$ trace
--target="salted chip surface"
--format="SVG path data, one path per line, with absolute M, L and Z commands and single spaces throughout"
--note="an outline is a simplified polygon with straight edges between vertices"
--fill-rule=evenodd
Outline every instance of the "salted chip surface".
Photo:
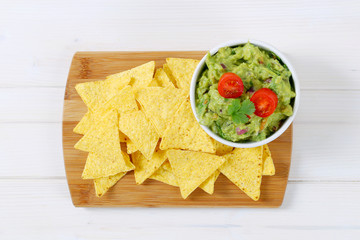
M 124 176 L 125 176 L 127 172 L 120 172 L 120 173 L 107 177 L 105 177 L 94 179 L 94 183 L 96 194 L 97 197 L 101 197 L 113 186 Z
M 267 144 L 266 143 L 263 147 L 263 170 L 262 174 L 264 175 L 268 175 L 270 176 L 275 175 L 275 168 L 273 160 L 271 156 L 271 153 L 269 148 Z
M 223 144 L 215 140 L 214 141 L 214 142 L 216 150 L 216 155 L 222 156 L 228 153 L 232 152 L 232 151 L 234 148 L 230 146 Z
M 131 79 L 130 76 L 130 71 L 127 71 L 116 74 L 115 73 L 116 77 L 112 75 L 107 78 L 107 80 L 101 81 L 97 81 L 81 83 L 78 84 L 74 87 L 82 99 L 89 109 L 94 111 L 99 108 L 103 106 L 123 88 L 128 85 Z
M 91 179 L 113 175 L 117 173 L 131 170 L 135 168 L 132 163 L 123 158 L 120 146 L 118 124 L 118 118 L 116 110 L 109 110 L 98 124 L 93 126 L 74 146 L 77 149 L 90 152 L 87 159 L 82 177 L 85 179 Z
M 73 130 L 73 132 L 77 133 L 78 134 L 84 134 L 91 128 L 93 123 L 91 119 L 91 115 L 92 115 L 90 111 L 88 111 L 82 118 L 78 124 L 77 124 Z
M 158 68 L 155 73 L 154 79 L 152 81 L 149 86 L 156 86 L 166 88 L 166 87 L 175 88 L 174 84 L 172 83 L 170 79 L 167 75 L 163 68 Z
M 204 181 L 199 187 L 209 194 L 211 194 L 210 195 L 214 193 L 214 185 L 220 173 L 219 169 L 218 171 L 217 169 L 213 174 Z
M 200 126 L 196 120 L 194 116 L 190 105 L 190 102 L 187 98 L 182 104 L 171 120 L 170 123 L 165 131 L 160 145 L 160 149 L 164 150 L 171 149 L 180 149 L 213 153 L 217 152 L 216 151 L 213 140 L 206 133 Z
M 154 60 L 149 62 L 141 65 L 130 70 L 131 79 L 130 84 L 135 92 L 139 89 L 147 87 L 151 82 L 153 79 L 154 72 L 155 68 L 155 64 Z
M 190 85 L 193 73 L 194 73 L 195 69 L 199 62 L 200 61 L 192 59 L 174 58 L 168 58 L 167 57 L 166 62 L 170 70 L 176 81 L 176 85 L 180 88 L 186 90 L 188 93 L 190 90 Z
M 160 167 L 157 171 L 152 174 L 149 178 L 152 179 L 159 181 L 172 186 L 178 187 L 178 183 L 175 175 L 168 160 L 166 160 Z
M 95 111 L 88 110 L 88 111 L 74 129 L 73 132 L 80 134 L 85 134 L 92 126 L 97 124 L 98 121 L 100 121 L 106 111 L 113 109 L 117 110 L 119 114 L 130 112 L 138 110 L 138 108 L 133 91 L 132 90 L 131 86 L 126 86 L 116 94 L 102 106 L 98 107 Z M 124 142 L 127 137 L 120 133 L 120 141 Z
M 168 64 L 165 63 L 163 66 L 163 69 L 167 76 L 170 80 L 172 84 L 176 87 L 177 87 L 175 78 L 174 77 L 172 74 L 172 73 L 168 65 Z
M 135 180 L 137 184 L 141 184 L 147 179 L 155 172 L 156 172 L 165 161 L 167 159 L 166 152 L 167 151 L 158 150 L 152 155 L 151 159 L 148 159 L 143 156 L 140 152 L 136 152 L 132 155 L 132 159 L 135 166 L 134 174 L 135 176 Z
M 111 176 L 94 179 L 94 184 L 97 197 L 101 197 L 102 196 L 124 176 L 125 176 L 127 172 L 121 172 Z M 122 151 L 123 156 L 125 160 L 125 161 L 130 162 L 130 158 L 129 157 L 126 153 Z
M 127 151 L 128 154 L 131 154 L 137 151 L 138 151 L 138 150 L 135 144 L 134 144 L 130 139 L 126 141 Z
M 119 127 L 120 131 L 121 131 L 134 143 L 136 147 L 147 159 L 151 159 L 158 141 L 159 137 L 155 129 L 150 122 L 146 119 L 145 114 L 141 111 L 137 111 L 135 112 L 128 113 L 120 115 Z
M 180 189 L 182 197 L 185 199 L 198 187 L 208 178 L 225 162 L 225 158 L 211 154 L 201 152 L 197 152 L 180 150 L 168 150 L 167 155 L 170 163 L 178 182 Z
M 251 198 L 256 201 L 259 200 L 260 194 L 260 188 L 262 177 L 262 146 L 254 148 L 235 148 L 233 152 L 222 156 L 226 158 L 226 162 L 219 168 L 221 173 L 223 174 L 238 187 Z
M 138 91 L 136 94 L 136 99 L 140 104 L 147 117 L 151 122 L 155 128 L 158 134 L 162 137 L 168 125 L 174 115 L 186 98 L 186 93 L 180 89 L 172 88 L 152 87 L 148 87 Z

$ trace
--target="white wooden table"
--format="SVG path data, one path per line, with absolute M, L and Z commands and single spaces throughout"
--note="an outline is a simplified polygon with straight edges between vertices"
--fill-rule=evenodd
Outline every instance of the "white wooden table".
M 122 1 L 115 0 L 103 1 L 50 1 L 2 0 L 0 10 L 0 211 L 0 239 L 216 239 L 359 239 L 360 235 L 360 65 L 360 0 L 305 1 L 228 1 L 220 0 L 193 1 L 140 0 Z M 76 208 L 72 205 L 65 177 L 62 149 L 62 110 L 64 90 L 71 59 L 75 51 L 154 50 L 206 50 L 222 42 L 237 38 L 249 38 L 261 40 L 274 45 L 289 57 L 296 67 L 301 83 L 302 96 L 300 109 L 294 125 L 294 146 L 290 178 L 283 206 L 277 209 L 153 209 L 138 208 L 92 209 Z

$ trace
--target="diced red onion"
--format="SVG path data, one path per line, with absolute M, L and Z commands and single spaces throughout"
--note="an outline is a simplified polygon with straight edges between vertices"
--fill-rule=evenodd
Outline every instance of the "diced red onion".
M 254 93 L 255 91 L 253 87 L 250 88 L 246 91 L 249 93 Z
M 236 131 L 237 135 L 241 135 L 247 132 L 249 130 L 245 129 L 241 129 L 238 127 L 237 126 Z
M 271 83 L 272 79 L 273 78 L 269 78 L 264 81 L 264 82 L 269 83 Z
M 225 64 L 222 63 L 220 64 L 224 70 L 227 68 Z

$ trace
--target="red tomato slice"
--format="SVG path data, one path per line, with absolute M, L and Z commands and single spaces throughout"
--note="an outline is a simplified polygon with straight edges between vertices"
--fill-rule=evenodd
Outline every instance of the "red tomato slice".
M 244 86 L 242 81 L 240 77 L 234 73 L 228 72 L 229 73 L 224 73 L 221 77 L 218 84 L 218 90 L 220 95 L 225 98 L 237 98 L 241 96 L 244 90 Z
M 259 116 L 260 117 L 267 117 L 274 113 L 278 103 L 278 99 L 276 94 L 271 90 L 267 88 L 262 88 L 254 93 L 250 100 L 254 103 L 255 107 L 255 115 Z

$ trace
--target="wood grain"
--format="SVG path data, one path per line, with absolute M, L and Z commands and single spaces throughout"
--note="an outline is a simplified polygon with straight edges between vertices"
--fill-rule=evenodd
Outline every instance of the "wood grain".
M 264 177 L 261 189 L 261 199 L 256 202 L 250 199 L 225 177 L 221 175 L 215 185 L 215 193 L 211 195 L 206 194 L 200 189 L 195 190 L 186 201 L 182 199 L 178 188 L 170 186 L 154 180 L 148 180 L 142 185 L 135 185 L 133 173 L 129 173 L 122 179 L 105 195 L 101 198 L 97 198 L 95 194 L 92 180 L 84 180 L 80 178 L 86 159 L 87 153 L 74 149 L 74 145 L 82 136 L 74 133 L 73 129 L 86 111 L 86 108 L 74 89 L 75 83 L 104 79 L 107 75 L 126 70 L 151 60 L 155 60 L 157 68 L 162 65 L 167 57 L 179 57 L 200 59 L 204 54 L 201 50 L 190 52 L 79 52 L 74 56 L 70 70 L 65 94 L 63 128 L 63 147 L 66 173 L 73 204 L 82 207 L 109 207 L 113 206 L 146 207 L 168 207 L 172 206 L 181 207 L 278 207 L 282 203 L 287 183 L 290 165 L 292 142 L 292 126 L 284 134 L 275 141 L 269 144 L 272 152 L 276 169 L 276 175 L 272 177 Z

